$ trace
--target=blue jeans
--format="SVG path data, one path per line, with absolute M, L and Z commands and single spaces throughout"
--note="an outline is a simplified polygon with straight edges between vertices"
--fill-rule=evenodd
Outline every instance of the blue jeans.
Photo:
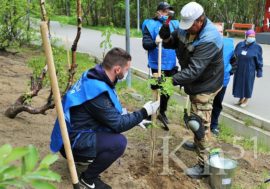
M 226 90 L 227 87 L 222 87 L 222 88 L 215 97 L 213 102 L 213 106 L 211 118 L 211 124 L 210 126 L 211 130 L 216 129 L 218 129 L 218 120 L 221 112 L 223 108 L 222 105 L 222 101 L 223 101 Z

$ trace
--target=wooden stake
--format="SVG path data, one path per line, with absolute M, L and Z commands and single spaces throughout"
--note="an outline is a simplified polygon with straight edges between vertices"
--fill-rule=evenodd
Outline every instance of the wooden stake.
M 47 62 L 50 79 L 56 108 L 57 113 L 62 137 L 68 164 L 74 189 L 80 189 L 80 186 L 79 186 L 77 173 L 71 148 L 69 137 L 63 111 L 62 107 L 60 91 L 58 85 L 58 84 L 55 67 L 53 57 L 51 45 L 49 39 L 48 29 L 46 21 L 42 21 L 40 26 L 41 28 L 41 32 L 44 49 Z
M 151 128 L 151 147 L 150 162 L 151 166 L 154 166 L 155 153 L 156 141 L 156 128 Z M 162 51 L 162 42 L 160 42 L 158 46 L 159 47 L 158 52 L 158 73 L 153 73 L 153 77 L 157 79 L 161 77 L 161 69 Z M 158 90 L 153 90 L 153 101 L 160 101 L 160 91 Z M 156 124 L 157 114 L 153 114 L 152 117 L 152 122 L 155 126 Z

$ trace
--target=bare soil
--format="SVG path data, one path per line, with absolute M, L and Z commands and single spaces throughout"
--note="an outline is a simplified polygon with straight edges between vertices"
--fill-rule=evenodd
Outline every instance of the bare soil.
M 163 169 L 163 139 L 158 137 L 171 136 L 169 143 L 170 152 L 176 148 L 182 141 L 186 137 L 192 138 L 192 135 L 177 124 L 171 124 L 169 134 L 157 128 L 157 142 L 155 154 L 155 162 L 154 166 L 150 166 L 149 162 L 150 150 L 150 131 L 145 131 L 138 127 L 125 133 L 128 139 L 128 146 L 123 156 L 101 175 L 103 180 L 116 189 L 193 189 L 197 188 L 204 189 L 210 188 L 207 178 L 200 180 L 195 180 L 187 177 L 177 163 L 171 158 L 169 158 L 169 167 L 172 174 L 166 175 L 162 175 Z M 49 110 L 46 115 L 31 115 L 27 113 L 21 113 L 14 119 L 7 118 L 4 113 L 8 106 L 12 104 L 20 95 L 28 89 L 27 84 L 32 71 L 26 66 L 26 60 L 33 55 L 20 53 L 15 55 L 10 53 L 0 52 L 0 113 L 0 145 L 7 143 L 17 146 L 25 146 L 31 144 L 35 145 L 38 149 L 42 157 L 50 152 L 49 147 L 50 135 L 56 115 L 55 110 Z M 245 151 L 243 156 L 238 160 L 238 166 L 233 181 L 235 188 L 243 188 L 247 189 L 260 188 L 267 188 L 267 185 L 262 185 L 265 178 L 264 172 L 270 169 L 270 155 L 259 153 L 254 157 L 253 151 Z M 62 183 L 56 183 L 58 189 L 65 189 L 72 188 L 69 172 L 65 160 L 59 154 L 59 160 L 53 165 L 53 169 L 62 176 Z M 175 154 L 187 167 L 196 164 L 196 157 L 195 153 L 179 148 Z M 226 156 L 231 157 L 239 156 L 240 150 L 230 144 L 223 143 L 222 141 L 217 141 L 216 145 L 222 148 Z M 37 98 L 32 102 L 37 106 L 45 100 L 47 90 L 43 90 Z M 86 167 L 78 167 L 79 174 Z

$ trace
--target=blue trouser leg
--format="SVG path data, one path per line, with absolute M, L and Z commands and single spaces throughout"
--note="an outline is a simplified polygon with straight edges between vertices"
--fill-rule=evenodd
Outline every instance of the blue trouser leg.
M 83 174 L 84 178 L 89 179 L 95 178 L 99 176 L 99 174 L 103 172 L 105 170 L 115 161 L 124 153 L 127 144 L 127 140 L 124 135 L 120 134 L 104 133 L 96 133 L 96 157 L 93 162 L 88 166 L 87 170 L 83 172 Z
M 215 97 L 213 102 L 213 106 L 211 118 L 211 127 L 210 125 L 211 130 L 213 129 L 217 129 L 218 125 L 218 119 L 223 107 L 222 106 L 222 101 L 223 101 L 226 90 L 227 87 L 222 87 L 222 88 Z

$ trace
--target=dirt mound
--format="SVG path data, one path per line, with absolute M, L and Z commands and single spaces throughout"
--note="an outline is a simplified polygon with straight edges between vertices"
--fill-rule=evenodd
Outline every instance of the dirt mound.
M 154 166 L 150 166 L 149 162 L 150 148 L 150 132 L 137 128 L 124 133 L 128 139 L 128 146 L 124 155 L 103 174 L 102 178 L 114 188 L 121 189 L 179 189 L 210 188 L 208 184 L 208 179 L 198 180 L 193 180 L 186 176 L 177 159 L 181 160 L 186 166 L 193 166 L 196 162 L 196 156 L 194 152 L 187 151 L 181 148 L 177 149 L 175 156 L 170 156 L 164 163 L 164 137 L 170 137 L 168 144 L 170 153 L 180 145 L 184 137 L 191 137 L 190 133 L 181 128 L 177 125 L 170 125 L 170 132 L 167 133 L 161 130 L 157 130 L 157 143 Z M 31 71 L 27 68 L 25 63 L 26 59 L 30 55 L 20 54 L 14 55 L 7 53 L 0 53 L 0 69 L 1 67 L 0 82 L 1 87 L 0 96 L 0 131 L 1 135 L 0 140 L 0 144 L 9 143 L 15 146 L 25 146 L 31 144 L 35 145 L 40 151 L 42 157 L 49 152 L 49 147 L 50 135 L 55 118 L 55 110 L 48 111 L 48 115 L 31 115 L 27 113 L 21 113 L 14 119 L 10 119 L 4 116 L 4 112 L 8 106 L 16 100 L 20 94 L 27 90 L 27 85 Z M 259 154 L 255 157 L 253 151 L 245 151 L 242 157 L 238 161 L 239 164 L 236 173 L 234 181 L 235 188 L 255 188 L 261 186 L 264 179 L 264 171 L 270 169 L 270 155 L 263 154 Z M 62 176 L 62 182 L 57 184 L 57 188 L 62 189 L 72 188 L 69 173 L 64 159 L 61 156 L 52 168 Z M 217 142 L 217 146 L 220 146 L 229 157 L 234 157 L 239 156 L 240 152 L 239 148 L 222 142 Z M 42 95 L 35 100 L 35 103 L 41 103 L 44 99 Z M 78 167 L 79 174 L 86 167 Z M 168 162 L 168 166 L 166 166 L 165 162 Z

